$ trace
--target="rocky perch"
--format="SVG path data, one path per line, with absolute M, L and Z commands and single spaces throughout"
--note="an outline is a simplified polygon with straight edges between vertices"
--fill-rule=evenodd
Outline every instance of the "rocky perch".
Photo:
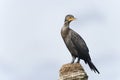
M 73 63 L 75 64 L 64 64 L 61 68 L 59 72 L 59 80 L 88 80 L 88 77 L 82 66 L 78 63 Z

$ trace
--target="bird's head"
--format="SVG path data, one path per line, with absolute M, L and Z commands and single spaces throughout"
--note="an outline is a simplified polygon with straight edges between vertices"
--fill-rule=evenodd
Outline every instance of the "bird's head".
M 65 22 L 70 22 L 76 19 L 73 15 L 67 15 L 65 18 Z

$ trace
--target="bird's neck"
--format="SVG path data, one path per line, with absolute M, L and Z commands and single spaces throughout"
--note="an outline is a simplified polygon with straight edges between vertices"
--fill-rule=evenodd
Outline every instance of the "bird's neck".
M 69 27 L 70 22 L 66 21 L 64 23 L 64 27 L 70 28 Z
M 61 34 L 64 40 L 66 38 L 69 33 L 70 28 L 69 27 L 69 22 L 66 22 L 65 20 L 64 25 L 61 30 Z

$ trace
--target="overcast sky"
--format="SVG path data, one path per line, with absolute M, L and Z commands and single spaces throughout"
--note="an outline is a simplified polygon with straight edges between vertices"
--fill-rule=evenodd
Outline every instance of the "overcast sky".
M 83 37 L 87 44 L 90 51 L 90 54 L 93 62 L 101 73 L 100 75 L 96 74 L 92 71 L 90 69 L 82 60 L 81 63 L 83 66 L 89 77 L 89 80 L 120 80 L 120 44 L 120 9 L 120 1 L 118 0 L 0 0 L 0 80 L 58 80 L 59 76 L 59 70 L 62 65 L 70 62 L 71 60 L 71 56 L 64 43 L 61 37 L 60 32 L 61 28 L 63 25 L 64 21 L 64 17 L 68 14 L 72 14 L 78 19 L 72 22 L 70 27 L 80 34 Z

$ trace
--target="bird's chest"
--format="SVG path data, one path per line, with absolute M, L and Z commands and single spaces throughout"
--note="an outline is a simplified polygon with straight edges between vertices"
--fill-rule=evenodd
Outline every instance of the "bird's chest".
M 67 47 L 69 47 L 67 46 L 71 44 L 71 40 L 70 31 L 68 28 L 64 27 L 61 29 L 61 34 L 64 41 Z
M 64 41 L 68 49 L 72 55 L 77 56 L 77 52 L 75 48 L 75 46 L 72 41 L 71 38 L 71 32 L 69 31 L 72 31 L 65 28 L 64 28 L 61 30 L 61 34 Z
M 77 57 L 78 53 L 75 46 L 72 41 L 71 38 L 71 36 L 67 36 L 64 40 L 65 43 L 68 49 L 72 55 Z
M 61 35 L 64 40 L 69 36 L 69 28 L 65 27 L 64 26 L 61 30 Z

